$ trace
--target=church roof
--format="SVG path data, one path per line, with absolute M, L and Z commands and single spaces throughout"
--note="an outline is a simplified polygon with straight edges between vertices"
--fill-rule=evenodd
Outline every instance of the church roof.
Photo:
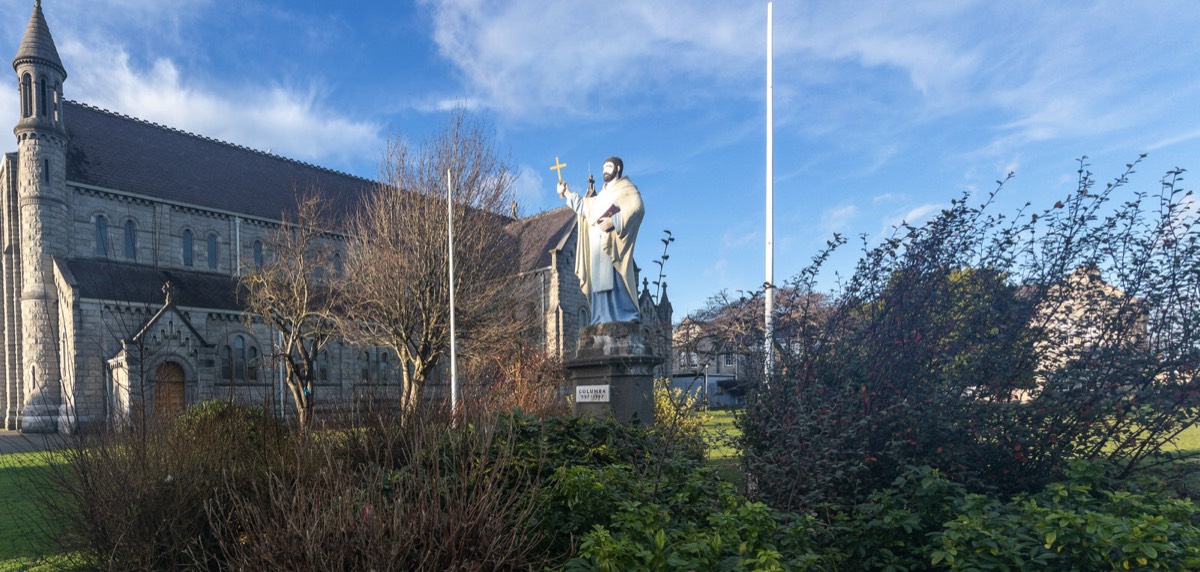
M 224 274 L 173 269 L 101 259 L 69 259 L 64 262 L 70 276 L 66 279 L 75 287 L 79 298 L 119 301 L 134 304 L 161 305 L 165 298 L 163 286 L 169 280 L 174 287 L 173 300 L 177 306 L 238 311 L 243 310 L 239 300 L 237 278 Z
M 38 0 L 35 4 L 34 9 L 18 50 L 13 62 L 14 70 L 20 61 L 28 59 L 38 59 L 55 66 L 66 78 L 66 72 L 58 53 L 41 8 L 41 2 Z
M 571 231 L 575 222 L 574 211 L 565 206 L 511 222 L 506 227 L 506 231 L 519 241 L 520 264 L 519 272 L 528 272 L 551 266 L 550 252 L 559 248 L 564 236 Z
M 67 100 L 64 105 L 69 138 L 67 153 L 67 181 L 274 220 L 280 219 L 282 212 L 294 210 L 296 194 L 315 189 L 330 200 L 331 214 L 337 216 L 351 212 L 362 195 L 376 183 L 366 179 L 167 127 Z

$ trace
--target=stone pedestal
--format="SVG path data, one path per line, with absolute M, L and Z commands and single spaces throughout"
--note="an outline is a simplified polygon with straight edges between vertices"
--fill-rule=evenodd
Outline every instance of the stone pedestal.
M 662 362 L 662 358 L 654 354 L 647 342 L 639 324 L 632 322 L 614 322 L 585 327 L 580 330 L 575 357 L 565 362 L 572 401 L 572 410 L 575 415 L 598 416 L 611 416 L 625 423 L 636 422 L 648 424 L 654 423 L 653 368 Z

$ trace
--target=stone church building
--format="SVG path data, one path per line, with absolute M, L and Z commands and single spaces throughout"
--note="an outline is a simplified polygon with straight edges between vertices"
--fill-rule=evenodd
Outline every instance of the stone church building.
M 65 432 L 118 426 L 141 412 L 168 415 L 207 398 L 231 398 L 270 406 L 289 413 L 292 407 L 279 371 L 268 359 L 273 332 L 263 324 L 249 323 L 238 301 L 237 284 L 241 270 L 270 256 L 265 244 L 300 191 L 318 188 L 336 212 L 347 213 L 376 182 L 100 109 L 64 98 L 68 71 L 60 58 L 38 0 L 13 62 L 20 97 L 14 130 L 17 150 L 0 156 L 0 211 L 3 215 L 0 283 L 3 287 L 1 408 L 2 428 L 33 432 Z M 509 235 L 520 242 L 521 276 L 530 300 L 529 313 L 542 322 L 538 342 L 550 356 L 569 357 L 588 310 L 573 272 L 574 217 L 564 208 L 508 223 Z M 318 401 L 334 402 L 398 390 L 396 359 L 384 350 L 333 343 L 318 357 Z M 658 304 L 642 293 L 644 327 L 670 333 L 670 305 L 664 294 Z

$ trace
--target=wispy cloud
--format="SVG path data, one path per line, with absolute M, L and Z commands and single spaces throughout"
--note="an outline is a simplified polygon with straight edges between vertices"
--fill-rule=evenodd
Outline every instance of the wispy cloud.
M 842 205 L 824 211 L 821 215 L 820 222 L 820 228 L 825 233 L 842 232 L 846 231 L 850 226 L 850 222 L 859 214 L 859 209 L 854 205 Z
M 331 165 L 359 166 L 359 175 L 374 176 L 367 170 L 377 164 L 379 149 L 383 148 L 383 126 L 375 121 L 345 116 L 326 103 L 329 95 L 319 78 L 291 83 L 272 77 L 258 78 L 252 83 L 223 83 L 208 76 L 190 73 L 175 54 L 192 52 L 184 39 L 194 20 L 204 15 L 212 0 L 187 0 L 168 2 L 141 0 L 65 0 L 46 7 L 56 44 L 69 74 L 64 90 L 68 98 L 195 133 L 302 160 Z M 22 6 L 9 12 L 30 13 L 33 3 L 9 0 L 2 4 Z M 0 103 L 10 109 L 15 108 L 15 96 L 5 93 Z M 6 29 L 5 34 L 19 39 L 27 20 L 22 16 L 20 31 Z M 152 37 L 149 50 L 141 42 Z
M 936 203 L 927 203 L 895 214 L 887 218 L 883 221 L 883 225 L 880 231 L 881 236 L 885 236 L 891 233 L 892 229 L 906 223 L 910 225 L 916 226 L 922 223 L 932 214 L 939 212 L 944 206 Z
M 727 259 L 722 258 L 713 261 L 703 270 L 702 274 L 707 278 L 711 279 L 715 282 L 720 283 L 728 282 L 728 272 L 730 264 Z
M 513 185 L 514 194 L 523 213 L 526 214 L 539 212 L 549 207 L 556 206 L 549 201 L 551 194 L 547 196 L 545 182 L 540 170 L 531 167 L 527 165 L 519 165 L 517 169 L 517 176 Z
M 757 231 L 753 231 L 740 234 L 735 234 L 729 231 L 725 231 L 722 235 L 721 246 L 726 249 L 735 249 L 740 248 L 752 243 L 762 235 Z
M 354 162 L 367 155 L 374 161 L 383 145 L 382 127 L 374 123 L 341 116 L 323 105 L 325 95 L 317 86 L 251 85 L 219 86 L 205 84 L 183 76 L 174 61 L 166 58 L 154 59 L 147 68 L 135 65 L 124 46 L 108 43 L 101 44 L 68 41 L 59 43 L 59 49 L 70 74 L 67 95 L 97 106 L 134 115 L 181 129 L 307 161 Z
M 568 2 L 547 3 L 535 0 L 494 3 L 462 1 L 426 2 L 433 16 L 433 36 L 441 56 L 458 69 L 471 97 L 478 97 L 494 109 L 513 118 L 548 119 L 558 114 L 602 117 L 649 103 L 642 95 L 650 93 L 682 103 L 691 98 L 704 98 L 704 91 L 693 89 L 698 81 L 709 87 L 747 74 L 745 59 L 760 51 L 753 43 L 744 40 L 761 36 L 762 15 L 740 9 L 676 1 L 645 3 L 630 0 L 588 4 Z M 692 76 L 684 90 L 678 82 L 681 76 Z
M 1189 141 L 1200 139 L 1200 129 L 1196 129 L 1185 132 L 1172 134 L 1150 144 L 1146 147 L 1146 151 L 1154 151 L 1166 147 Z

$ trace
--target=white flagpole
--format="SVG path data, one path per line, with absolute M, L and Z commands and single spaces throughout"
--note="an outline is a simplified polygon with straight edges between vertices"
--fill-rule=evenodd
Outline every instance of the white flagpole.
M 767 3 L 767 76 L 766 97 L 766 224 L 765 297 L 764 320 L 765 342 L 765 382 L 769 385 L 774 363 L 773 346 L 774 327 L 773 320 L 773 301 L 774 287 L 773 264 L 773 97 L 773 71 L 772 67 L 773 53 L 772 22 L 773 14 L 772 2 Z
M 453 250 L 454 239 L 452 190 L 451 173 L 448 168 L 447 173 L 448 234 L 449 276 L 449 302 L 450 324 L 450 368 L 451 376 L 451 415 L 457 415 L 458 411 L 459 391 L 457 378 L 456 361 L 455 301 L 454 261 Z

